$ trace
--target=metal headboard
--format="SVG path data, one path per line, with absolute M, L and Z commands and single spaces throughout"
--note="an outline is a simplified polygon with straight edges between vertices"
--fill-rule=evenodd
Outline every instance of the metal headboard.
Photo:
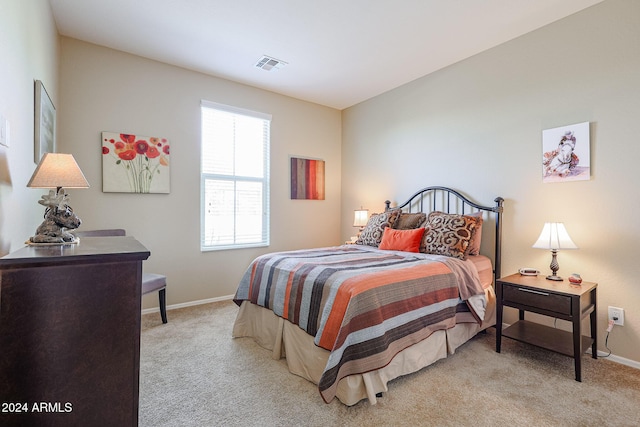
M 428 213 L 434 211 L 440 211 L 448 213 L 468 214 L 476 212 L 483 212 L 483 219 L 495 221 L 494 260 L 493 259 L 494 271 L 494 282 L 501 277 L 502 225 L 502 219 L 504 198 L 500 197 L 494 198 L 495 206 L 484 206 L 474 202 L 464 195 L 457 191 L 447 187 L 434 186 L 421 189 L 413 195 L 405 202 L 392 209 L 400 209 L 406 212 L 423 212 Z M 391 210 L 391 201 L 387 200 L 385 203 L 385 210 Z M 493 214 L 493 218 L 489 217 Z M 484 218 L 486 213 L 487 218 Z

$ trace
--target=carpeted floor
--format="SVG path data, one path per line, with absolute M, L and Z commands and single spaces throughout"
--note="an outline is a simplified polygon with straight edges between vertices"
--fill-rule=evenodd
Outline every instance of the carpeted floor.
M 588 355 L 583 356 L 583 383 L 574 381 L 573 359 L 503 338 L 502 354 L 496 353 L 493 329 L 478 336 L 457 350 L 456 354 L 418 372 L 390 382 L 388 391 L 373 407 L 366 400 L 348 408 L 336 400 L 329 404 L 323 403 L 315 385 L 288 372 L 285 360 L 276 361 L 250 338 L 233 339 L 230 334 L 238 307 L 229 301 L 169 311 L 169 324 L 162 324 L 158 313 L 144 315 L 142 320 L 139 419 L 142 426 L 406 426 L 640 426 L 640 371 L 602 358 L 595 360 Z

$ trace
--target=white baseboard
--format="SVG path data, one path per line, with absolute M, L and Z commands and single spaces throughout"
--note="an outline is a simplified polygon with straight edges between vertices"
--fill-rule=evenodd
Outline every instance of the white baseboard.
M 625 358 L 612 354 L 606 355 L 609 354 L 598 349 L 597 354 L 599 358 L 605 358 L 614 362 L 629 366 L 633 368 L 640 369 L 640 362 Z M 590 348 L 586 353 L 591 354 Z
M 193 301 L 185 303 L 175 304 L 169 305 L 166 307 L 167 311 L 182 308 L 210 303 L 224 301 L 233 299 L 233 295 L 229 295 L 220 297 L 213 298 Z M 158 306 L 154 308 L 144 309 L 142 311 L 142 315 L 150 313 L 156 313 L 160 311 Z

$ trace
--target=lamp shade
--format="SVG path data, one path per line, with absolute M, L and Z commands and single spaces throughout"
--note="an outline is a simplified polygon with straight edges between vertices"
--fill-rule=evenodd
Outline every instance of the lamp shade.
M 578 248 L 570 237 L 563 223 L 552 223 L 548 222 L 544 224 L 542 232 L 532 247 L 534 248 L 555 250 L 578 249 Z
M 89 184 L 72 155 L 71 154 L 49 153 L 45 153 L 34 172 L 26 187 L 33 188 L 58 188 L 62 187 L 69 188 L 89 188 Z
M 354 221 L 353 226 L 356 227 L 363 227 L 367 225 L 368 219 L 368 210 L 366 209 L 361 209 L 359 210 L 355 210 L 354 213 Z

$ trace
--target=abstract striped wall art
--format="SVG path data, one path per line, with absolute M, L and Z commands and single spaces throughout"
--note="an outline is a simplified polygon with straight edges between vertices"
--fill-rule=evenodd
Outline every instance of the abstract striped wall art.
M 319 160 L 291 157 L 290 161 L 291 165 L 291 199 L 321 200 L 325 200 L 325 161 Z

